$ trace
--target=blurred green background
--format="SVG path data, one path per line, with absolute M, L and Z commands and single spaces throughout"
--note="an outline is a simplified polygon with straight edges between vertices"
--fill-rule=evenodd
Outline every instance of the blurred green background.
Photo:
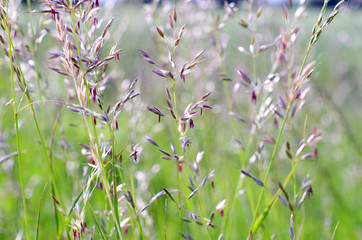
M 297 169 L 297 177 L 301 181 L 308 172 L 313 182 L 313 196 L 305 202 L 304 207 L 296 214 L 296 229 L 303 228 L 299 239 L 330 239 L 338 222 L 335 239 L 359 239 L 362 234 L 362 169 L 361 165 L 362 147 L 362 96 L 361 92 L 362 60 L 362 16 L 360 11 L 345 8 L 322 34 L 320 39 L 312 50 L 310 58 L 318 62 L 310 83 L 311 91 L 306 106 L 297 122 L 303 125 L 306 115 L 309 129 L 316 127 L 323 131 L 323 140 L 318 143 L 318 156 L 316 160 L 301 162 Z M 120 60 L 110 65 L 112 79 L 104 95 L 106 105 L 114 103 L 121 97 L 129 83 L 138 76 L 142 76 L 138 87 L 142 94 L 119 118 L 119 130 L 116 140 L 120 150 L 126 147 L 128 142 L 139 143 L 142 150 L 138 165 L 130 161 L 138 190 L 139 206 L 143 206 L 153 195 L 162 190 L 161 186 L 175 189 L 175 163 L 160 159 L 160 152 L 145 140 L 145 135 L 149 135 L 163 148 L 169 150 L 170 142 L 177 144 L 178 140 L 177 128 L 171 118 L 166 118 L 159 124 L 156 117 L 146 110 L 144 106 L 164 106 L 164 80 L 153 76 L 152 67 L 143 60 L 137 49 L 145 50 L 156 60 L 167 61 L 166 49 L 158 42 L 154 30 L 154 23 L 158 25 L 167 23 L 167 9 L 159 9 L 150 21 L 149 8 L 132 5 L 123 5 L 100 12 L 106 23 L 111 15 L 116 18 L 107 41 L 107 49 L 116 41 L 123 50 Z M 186 22 L 185 40 L 179 44 L 181 59 L 191 59 L 199 51 L 205 49 L 206 58 L 198 65 L 202 74 L 197 72 L 188 79 L 186 85 L 180 85 L 180 106 L 186 107 L 190 100 L 195 101 L 208 91 L 212 91 L 209 103 L 214 108 L 195 121 L 196 128 L 187 132 L 192 143 L 186 158 L 193 162 L 198 151 L 204 151 L 204 158 L 200 164 L 199 183 L 211 170 L 215 169 L 215 190 L 208 184 L 191 204 L 197 210 L 196 214 L 207 217 L 219 201 L 230 196 L 240 176 L 239 152 L 232 139 L 231 119 L 227 114 L 226 103 L 222 82 L 219 78 L 217 66 L 212 58 L 214 49 L 211 38 L 206 33 L 210 31 L 209 18 L 223 17 L 223 9 L 218 9 L 213 12 L 195 8 L 193 13 L 188 8 L 179 7 L 179 26 Z M 57 60 L 48 60 L 48 52 L 57 52 L 52 36 L 46 35 L 39 52 L 44 99 L 53 101 L 44 101 L 45 116 L 43 128 L 49 148 L 54 125 L 53 165 L 63 205 L 70 207 L 84 181 L 82 174 L 86 163 L 86 157 L 81 155 L 81 143 L 88 143 L 88 137 L 81 123 L 81 117 L 67 109 L 61 102 L 68 101 L 65 81 L 46 67 L 58 65 Z M 40 239 L 54 239 L 47 236 L 56 236 L 48 173 L 29 109 L 24 98 L 20 105 L 23 109 L 20 113 L 20 128 L 23 153 L 25 189 L 30 219 L 30 232 L 34 235 L 42 190 L 47 182 L 41 210 Z M 23 230 L 23 214 L 17 160 L 16 156 L 0 163 L 0 239 L 13 239 Z M 248 47 L 249 36 L 238 24 L 240 17 L 246 18 L 245 12 L 241 11 L 228 21 L 219 34 L 228 43 L 225 51 L 225 70 L 234 81 L 227 83 L 231 90 L 237 76 L 236 69 L 241 68 L 251 72 L 251 61 L 237 50 L 238 46 Z M 0 157 L 17 151 L 12 108 L 7 104 L 12 97 L 8 61 L 1 52 L 0 67 Z M 145 231 L 149 231 L 152 239 L 163 239 L 165 227 L 168 239 L 174 239 L 178 231 L 176 206 L 164 197 L 151 205 L 143 221 Z M 262 227 L 263 239 L 269 239 L 276 233 L 278 239 L 289 239 L 289 209 L 278 202 Z M 245 193 L 240 198 L 230 223 L 229 239 L 239 239 L 247 236 L 252 217 Z M 280 7 L 264 7 L 257 33 L 270 40 L 278 34 L 284 22 Z M 308 8 L 306 17 L 301 21 L 299 41 L 297 47 L 297 58 L 300 62 L 304 55 L 313 25 L 318 17 L 319 9 Z M 208 229 L 195 224 L 183 223 L 184 232 L 192 232 L 195 239 L 205 239 L 207 235 L 216 240 L 223 221 L 218 212 L 215 217 L 216 229 Z M 258 58 L 258 74 L 265 78 L 270 68 L 270 53 L 266 52 Z M 284 159 L 276 165 L 281 169 L 273 173 L 272 180 L 276 182 L 284 179 L 290 166 Z M 95 209 L 107 208 L 102 191 L 95 189 L 91 202 Z M 23 8 L 19 13 L 20 23 L 26 25 L 27 17 Z M 242 126 L 237 126 L 240 134 L 247 137 L 248 131 Z M 260 191 L 251 182 L 248 186 L 257 189 L 253 192 L 255 202 Z M 187 181 L 187 174 L 193 174 L 184 167 L 182 180 Z M 37 99 L 37 91 L 34 83 L 32 96 Z M 93 220 L 90 214 L 86 218 L 89 227 Z M 167 220 L 164 224 L 165 203 L 167 207 Z M 302 129 L 297 130 L 298 135 L 303 133 Z M 187 187 L 182 187 L 188 196 Z M 132 239 L 133 235 L 129 233 L 127 238 Z M 273 195 L 267 192 L 267 199 Z

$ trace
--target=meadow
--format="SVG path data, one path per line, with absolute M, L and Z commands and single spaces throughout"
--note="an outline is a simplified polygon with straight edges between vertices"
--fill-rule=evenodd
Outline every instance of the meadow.
M 359 239 L 362 234 L 362 166 L 361 108 L 362 12 L 343 5 L 313 8 L 302 5 L 263 6 L 253 1 L 219 7 L 212 4 L 197 6 L 189 1 L 163 1 L 163 4 L 100 6 L 97 0 L 71 1 L 48 1 L 41 5 L 33 4 L 23 5 L 14 1 L 1 1 L 0 116 L 0 239 Z

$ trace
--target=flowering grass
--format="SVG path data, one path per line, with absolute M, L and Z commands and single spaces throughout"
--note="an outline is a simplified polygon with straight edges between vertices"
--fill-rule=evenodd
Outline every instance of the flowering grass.
M 327 8 L 327 1 L 320 11 L 286 3 L 276 9 L 252 2 L 218 8 L 212 4 L 198 7 L 189 2 L 167 2 L 163 5 L 125 6 L 109 9 L 96 1 L 44 1 L 41 6 L 28 3 L 27 10 L 14 2 L 1 1 L 2 82 L 1 97 L 1 173 L 0 235 L 2 239 L 24 238 L 49 239 L 263 239 L 348 238 L 356 240 L 361 233 L 358 198 L 353 197 L 361 183 L 358 175 L 361 140 L 351 126 L 361 126 L 347 115 L 352 108 L 342 107 L 345 102 L 358 109 L 358 68 L 349 61 L 351 50 L 360 47 L 348 29 L 340 31 L 337 14 L 358 14 L 340 4 Z M 328 49 L 332 49 L 347 60 L 335 59 Z M 349 25 L 358 27 L 358 21 L 353 22 Z M 338 163 L 343 157 L 345 164 Z

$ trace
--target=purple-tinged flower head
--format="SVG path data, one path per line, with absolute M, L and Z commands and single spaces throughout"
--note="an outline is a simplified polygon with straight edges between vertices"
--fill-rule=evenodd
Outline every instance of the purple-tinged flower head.
M 251 84 L 251 80 L 249 76 L 243 71 L 239 69 L 240 70 L 237 70 L 238 73 L 247 84 Z
M 290 229 L 289 231 L 291 239 L 293 240 L 295 239 L 294 228 L 294 215 L 292 212 L 290 220 Z
M 161 110 L 156 107 L 148 107 L 147 105 L 147 109 L 151 112 L 157 115 L 158 115 L 158 122 L 160 122 L 161 118 L 161 116 L 165 116 L 165 115 Z
M 164 34 L 162 30 L 157 26 L 156 25 L 156 30 L 160 37 L 164 38 Z
M 190 211 L 188 211 L 188 213 L 191 219 L 197 220 L 197 216 L 193 213 Z
M 308 199 L 309 199 L 310 195 L 313 195 L 313 191 L 311 186 L 309 186 L 307 192 Z
M 255 92 L 253 89 L 252 94 L 251 100 L 253 104 L 255 104 L 257 100 L 257 97 Z
M 182 74 L 181 77 L 184 83 L 185 83 L 186 80 L 185 75 L 186 74 Z
M 186 152 L 186 148 L 189 147 L 190 143 L 190 139 L 188 137 L 186 140 L 182 141 L 182 148 L 184 152 Z
M 253 176 L 253 175 L 246 171 L 242 170 L 240 170 L 242 174 L 243 174 L 248 177 L 254 180 L 256 184 L 257 184 L 262 187 L 264 187 L 264 183 L 259 179 Z
M 289 14 L 285 3 L 282 3 L 282 11 L 285 19 L 287 20 L 289 16 Z
M 223 217 L 224 213 L 224 209 L 226 205 L 226 201 L 225 199 L 221 201 L 217 204 L 216 209 L 217 210 L 220 212 L 220 216 Z
M 184 120 L 180 120 L 182 121 L 179 121 L 179 124 L 178 129 L 181 134 L 184 134 L 186 131 L 186 122 Z
M 298 99 L 301 97 L 302 91 L 300 90 L 298 90 L 296 94 L 295 98 Z
M 138 151 L 134 151 L 133 157 L 135 162 L 138 162 Z
M 203 110 L 204 109 L 212 109 L 212 107 L 208 105 L 203 105 L 201 108 L 200 112 L 200 116 L 202 116 Z
M 276 117 L 274 117 L 274 122 L 273 123 L 276 128 L 278 127 L 278 121 Z
M 287 46 L 285 39 L 283 39 L 282 44 L 282 50 L 285 51 Z
M 318 154 L 318 150 L 319 149 L 315 148 L 313 154 L 313 160 L 315 160 L 317 158 Z
M 279 63 L 282 64 L 282 63 L 286 63 L 286 58 L 283 52 L 280 52 L 279 55 Z
M 169 24 L 172 29 L 174 28 L 173 20 L 171 16 L 172 15 L 168 15 L 169 19 Z
M 189 121 L 190 128 L 194 128 L 194 124 L 193 119 L 190 118 Z
M 140 49 L 136 49 L 146 58 L 150 58 L 150 57 L 148 53 Z
M 293 117 L 295 115 L 296 111 L 296 106 L 297 108 L 296 104 L 294 104 L 291 109 L 290 116 Z
M 156 147 L 160 147 L 159 146 L 151 137 L 147 136 L 144 137 L 150 142 L 150 143 Z
M 177 21 L 177 14 L 175 6 L 173 9 L 173 18 L 176 23 Z
M 56 12 L 52 7 L 50 10 L 51 14 L 51 18 L 55 19 L 56 14 L 58 14 L 57 10 Z
M 115 58 L 116 62 L 118 60 L 120 60 L 119 53 L 120 52 L 116 52 L 115 54 Z
M 281 96 L 278 96 L 278 98 L 281 104 L 283 109 L 286 109 L 287 107 L 286 103 L 285 102 Z
M 89 92 L 92 99 L 93 103 L 95 103 L 97 95 L 97 90 L 94 86 L 94 88 L 91 88 L 93 87 L 89 88 Z

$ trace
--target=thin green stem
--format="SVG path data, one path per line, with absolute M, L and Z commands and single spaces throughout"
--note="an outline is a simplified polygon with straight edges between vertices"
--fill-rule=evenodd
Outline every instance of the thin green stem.
M 8 1 L 6 6 L 7 12 L 7 25 L 6 23 L 8 32 L 6 33 L 8 34 L 9 48 L 10 67 L 11 75 L 12 89 L 13 101 L 13 105 L 14 117 L 16 132 L 16 137 L 18 156 L 18 164 L 20 180 L 21 185 L 22 197 L 23 204 L 24 220 L 26 236 L 27 239 L 29 239 L 28 220 L 26 203 L 25 194 L 25 189 L 23 175 L 22 157 L 21 150 L 20 134 L 19 129 L 19 125 L 17 108 L 16 101 L 14 74 L 14 71 L 13 64 L 14 66 L 13 57 L 11 33 L 11 24 L 9 14 L 8 5 Z
M 285 114 L 281 128 L 279 132 L 277 140 L 273 150 L 271 158 L 266 175 L 264 181 L 264 185 L 265 185 L 272 167 L 278 146 L 284 129 L 285 123 L 289 115 L 290 110 L 292 106 L 293 102 L 293 98 L 288 105 L 287 110 Z M 272 205 L 269 205 L 269 207 L 266 213 L 264 210 L 264 212 L 261 217 L 262 217 L 257 220 L 256 219 L 261 203 L 265 188 L 262 188 L 260 193 L 259 198 L 256 209 L 255 208 L 252 224 L 250 230 L 252 234 L 255 234 L 256 230 L 257 230 L 261 223 L 259 220 L 263 221 L 266 216 L 268 211 L 270 211 L 270 206 L 272 207 L 274 203 L 272 202 Z M 313 41 L 315 36 L 315 29 L 319 26 L 320 22 L 316 22 L 318 23 L 314 26 L 313 32 L 308 45 L 306 53 L 301 65 L 299 73 L 299 77 L 302 73 L 304 68 L 312 47 L 314 43 Z M 288 176 L 285 185 L 289 180 L 292 175 L 295 174 L 295 169 L 299 159 L 299 157 L 296 162 L 293 165 L 292 170 Z M 328 2 L 328 0 L 326 0 L 321 10 L 319 17 L 320 20 L 322 17 Z M 296 87 L 293 92 L 297 91 Z M 276 198 L 275 196 L 272 201 Z
M 91 213 L 92 213 L 92 216 L 98 231 L 100 234 L 102 239 L 104 240 L 108 239 L 105 234 L 102 228 L 98 222 L 94 214 L 94 212 L 90 202 L 88 200 L 87 204 L 89 208 Z
M 334 229 L 333 234 L 331 238 L 331 240 L 333 240 L 338 227 L 340 222 L 340 220 L 339 220 L 336 225 Z
M 163 228 L 164 236 L 164 240 L 168 239 L 167 238 L 167 233 L 166 220 L 167 204 L 167 197 L 165 200 L 164 215 L 164 220 L 163 218 L 164 224 Z
M 178 198 L 178 203 L 179 223 L 179 230 L 180 236 L 179 234 L 179 239 L 182 239 L 182 220 L 181 201 L 181 196 L 180 183 L 179 166 L 179 159 L 177 159 L 176 173 L 177 177 L 177 188 L 178 194 L 177 192 Z M 178 126 L 178 117 L 176 91 L 176 78 L 172 78 L 173 82 L 173 89 L 174 111 L 176 119 L 175 121 L 176 125 L 177 128 Z M 175 59 L 176 59 L 176 46 L 173 46 L 172 54 L 172 58 Z M 176 72 L 175 65 L 174 66 L 171 62 L 171 66 L 173 70 L 173 75 L 176 76 Z M 173 44 L 176 40 L 175 35 L 176 37 L 175 32 L 173 28 Z
M 285 114 L 278 136 L 272 152 L 271 159 L 263 182 L 265 186 L 266 184 L 266 183 L 268 179 L 276 154 L 282 135 L 287 118 L 288 118 L 291 106 L 291 103 L 290 103 Z M 256 208 L 255 209 L 252 223 L 252 227 L 255 223 L 256 218 L 260 207 L 263 196 L 265 189 L 264 187 L 263 187 L 260 192 L 259 197 Z
M 294 188 L 293 187 L 294 191 L 294 196 L 296 196 L 297 192 L 297 182 L 296 175 L 294 172 L 293 176 Z M 292 164 L 294 165 L 296 163 L 293 162 Z
M 59 199 L 57 189 L 55 184 L 55 180 L 51 164 L 50 165 L 49 157 L 47 153 L 44 140 L 38 122 L 34 107 L 32 103 L 32 101 L 29 90 L 28 91 L 26 80 L 23 73 L 18 57 L 15 51 L 14 50 L 13 54 L 15 58 L 18 70 L 20 71 L 19 81 L 22 86 L 21 88 L 23 91 L 28 100 L 29 104 L 33 117 L 34 122 L 38 133 L 42 148 L 47 164 L 50 174 L 52 184 L 53 194 L 55 196 Z M 62 227 L 61 227 L 57 217 L 57 213 L 56 211 L 55 215 L 58 232 L 58 236 L 60 236 L 61 235 Z M 9 42 L 11 49 L 15 49 L 15 48 L 11 40 L 11 36 L 10 35 Z
M 116 174 L 116 163 L 115 146 L 115 142 L 114 131 L 111 125 L 112 124 L 108 124 L 111 141 L 112 157 L 112 172 L 113 186 L 114 204 L 115 211 L 117 222 L 117 223 L 120 222 L 120 217 L 118 203 L 117 181 Z
M 257 67 L 256 60 L 256 56 L 253 52 L 252 56 L 253 72 L 254 83 L 257 83 Z
M 136 230 L 133 217 L 132 216 L 132 212 L 131 208 L 129 204 L 127 204 L 127 207 L 128 213 L 130 217 L 131 226 L 133 231 L 134 236 L 136 239 L 137 233 L 136 235 Z M 119 176 L 121 180 L 121 182 L 125 183 L 126 185 L 125 178 L 123 168 L 123 166 L 120 171 L 120 168 L 117 168 Z M 122 191 L 125 193 L 126 193 L 126 189 L 124 184 L 122 187 Z M 137 215 L 136 216 L 137 218 Z
M 313 28 L 312 33 L 310 40 L 308 44 L 307 50 L 304 58 L 299 72 L 299 75 L 301 75 L 304 67 L 306 63 L 308 57 L 312 46 L 313 46 L 315 42 L 313 42 L 314 39 L 316 35 L 315 36 L 318 27 L 320 26 L 320 23 L 322 19 L 324 13 L 327 5 L 329 1 L 330 0 L 325 0 L 324 3 L 324 4 L 320 12 L 319 17 L 316 24 L 315 24 Z
M 178 204 L 179 220 L 179 231 L 180 233 L 179 238 L 182 239 L 182 219 L 181 202 L 181 197 L 180 182 L 179 165 L 179 160 L 177 157 L 176 175 L 177 173 L 177 182 L 178 198 Z
M 130 176 L 131 186 L 132 193 L 133 197 L 134 205 L 135 205 L 134 210 L 137 217 L 136 217 L 138 229 L 139 231 L 139 239 L 143 240 L 144 238 L 143 230 L 142 227 L 139 216 L 137 216 L 137 211 L 136 213 L 137 206 L 136 195 L 135 191 L 135 187 L 133 179 L 134 179 L 133 176 L 132 170 L 129 165 L 129 162 L 127 162 L 128 171 Z
M 40 227 L 40 219 L 41 213 L 42 201 L 43 197 L 47 184 L 47 182 L 44 186 L 41 196 L 39 206 L 37 221 L 36 231 L 36 235 L 35 239 L 38 240 L 39 231 Z
M 252 233 L 254 235 L 262 223 L 265 219 L 268 214 L 274 206 L 278 197 L 278 194 L 282 193 L 280 188 L 275 194 L 271 200 L 268 205 L 264 210 L 263 212 L 255 222 L 252 226 L 251 230 L 250 230 Z M 300 159 L 300 155 L 296 160 L 294 165 L 290 171 L 288 175 L 283 184 L 283 188 L 287 188 L 286 187 L 291 178 L 295 172 L 296 167 Z
M 173 79 L 173 91 L 174 105 L 176 120 L 177 118 L 177 107 L 176 92 L 176 81 L 177 80 Z M 177 125 L 177 120 L 176 123 Z

